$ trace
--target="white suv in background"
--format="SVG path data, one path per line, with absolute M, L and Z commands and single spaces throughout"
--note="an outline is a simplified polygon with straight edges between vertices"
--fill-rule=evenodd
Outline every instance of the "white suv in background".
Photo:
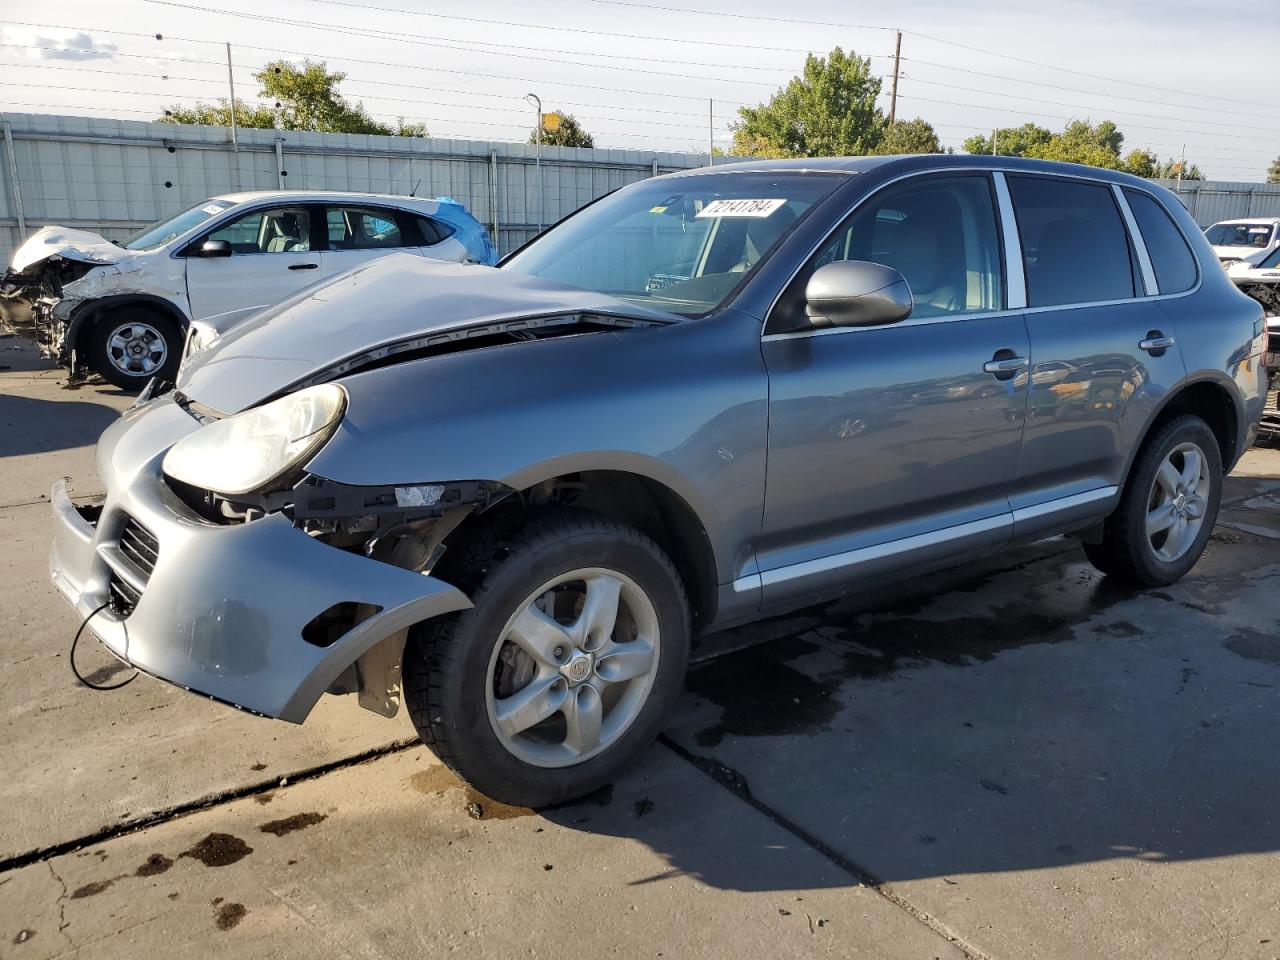
M 16 250 L 0 291 L 0 319 L 8 329 L 37 341 L 46 355 L 71 369 L 73 378 L 90 368 L 123 389 L 140 389 L 154 376 L 173 378 L 190 328 L 193 340 L 203 344 L 260 309 L 275 304 L 310 285 L 397 250 L 446 261 L 494 264 L 497 255 L 485 228 L 457 201 L 355 193 L 277 191 L 233 194 L 211 198 L 147 228 L 120 244 L 93 233 L 54 226 L 43 227 Z
M 1280 217 L 1253 217 L 1219 222 L 1207 228 L 1205 234 L 1217 257 L 1225 265 L 1241 261 L 1257 263 L 1280 246 Z

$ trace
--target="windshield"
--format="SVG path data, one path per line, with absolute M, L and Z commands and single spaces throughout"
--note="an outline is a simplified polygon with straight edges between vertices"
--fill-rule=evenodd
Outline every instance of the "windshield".
M 229 201 L 209 199 L 174 216 L 160 220 L 134 235 L 122 245 L 127 249 L 134 250 L 150 250 L 162 246 L 229 208 L 233 205 Z
M 1236 246 L 1262 248 L 1269 245 L 1273 228 L 1273 224 L 1261 223 L 1218 223 L 1208 228 L 1205 233 L 1210 244 L 1216 246 Z
M 719 308 L 807 209 L 834 189 L 847 174 L 728 172 L 643 181 L 600 200 L 538 238 L 502 267 L 687 316 L 700 316 Z

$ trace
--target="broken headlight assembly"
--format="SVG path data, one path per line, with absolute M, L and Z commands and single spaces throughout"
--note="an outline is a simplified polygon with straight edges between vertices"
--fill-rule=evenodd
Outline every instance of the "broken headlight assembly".
M 163 473 L 182 483 L 230 497 L 261 491 L 302 465 L 331 438 L 340 422 L 347 402 L 344 390 L 333 383 L 307 388 L 259 407 L 209 423 L 172 446 L 163 458 Z

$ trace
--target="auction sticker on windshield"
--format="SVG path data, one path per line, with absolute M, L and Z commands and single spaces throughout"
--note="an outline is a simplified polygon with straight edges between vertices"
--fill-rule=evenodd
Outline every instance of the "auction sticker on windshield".
M 696 218 L 721 217 L 719 218 L 735 217 L 766 218 L 787 202 L 783 199 L 722 199 L 711 202 L 696 214 Z

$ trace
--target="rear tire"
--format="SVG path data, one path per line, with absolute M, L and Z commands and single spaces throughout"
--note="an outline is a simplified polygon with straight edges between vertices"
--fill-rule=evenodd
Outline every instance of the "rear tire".
M 404 656 L 405 696 L 411 719 L 424 742 L 463 779 L 492 799 L 519 806 L 542 807 L 579 797 L 605 784 L 619 767 L 654 739 L 668 707 L 681 691 L 688 658 L 690 619 L 684 587 L 671 561 L 653 541 L 623 523 L 583 511 L 556 509 L 540 513 L 515 534 L 475 531 L 466 556 L 442 569 L 438 575 L 469 593 L 473 608 L 419 625 L 410 633 Z
M 1211 535 L 1219 508 L 1223 479 L 1223 468 L 1217 438 L 1204 419 L 1189 414 L 1175 417 L 1157 429 L 1144 444 L 1131 469 L 1119 505 L 1105 522 L 1102 542 L 1083 546 L 1090 562 L 1104 574 L 1147 587 L 1169 585 L 1184 576 L 1200 558 Z
M 110 312 L 98 319 L 88 334 L 88 365 L 108 382 L 127 391 L 139 391 L 155 376 L 170 380 L 175 377 L 181 358 L 183 339 L 178 326 L 171 318 L 143 307 L 126 307 Z

